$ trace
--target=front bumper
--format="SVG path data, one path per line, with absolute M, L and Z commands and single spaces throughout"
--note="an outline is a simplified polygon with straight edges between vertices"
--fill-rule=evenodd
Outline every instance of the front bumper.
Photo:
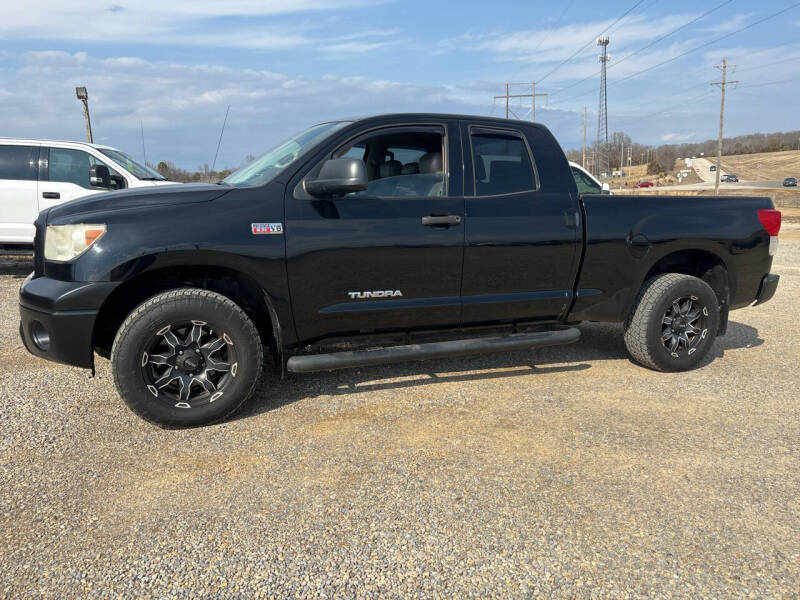
M 34 278 L 32 273 L 22 284 L 19 295 L 20 305 L 20 335 L 27 350 L 37 356 L 53 361 L 91 369 L 93 363 L 93 332 L 99 310 L 105 300 L 117 284 L 106 282 L 89 283 L 85 282 L 66 282 L 43 277 Z
M 774 295 L 779 282 L 779 275 L 775 274 L 768 274 L 763 277 L 753 306 L 764 303 L 771 299 Z

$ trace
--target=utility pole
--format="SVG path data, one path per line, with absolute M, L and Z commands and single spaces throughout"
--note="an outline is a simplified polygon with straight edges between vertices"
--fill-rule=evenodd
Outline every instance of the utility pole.
M 88 142 L 93 144 L 93 139 L 88 104 L 88 95 L 87 88 L 82 86 L 83 87 L 76 87 L 76 95 L 78 99 L 82 101 Z
M 514 114 L 516 116 L 510 108 L 509 101 L 513 98 L 531 98 L 532 103 L 531 107 L 532 111 L 531 120 L 535 121 L 535 102 L 537 97 L 547 97 L 548 93 L 535 93 L 535 82 L 531 82 L 531 94 L 510 94 L 510 86 L 515 85 L 529 85 L 526 83 L 505 83 L 506 93 L 502 95 L 493 96 L 494 100 L 501 98 L 505 98 L 506 116 L 507 120 L 510 114 Z
M 726 58 L 722 58 L 722 65 L 716 65 L 714 66 L 722 71 L 722 78 L 720 82 L 712 82 L 711 85 L 716 85 L 720 86 L 721 92 L 721 100 L 720 119 L 718 143 L 717 154 L 715 180 L 715 195 L 718 195 L 719 191 L 720 175 L 723 135 L 723 128 L 724 112 L 726 84 L 738 83 L 738 81 L 727 81 L 727 67 Z
M 610 166 L 610 162 L 608 142 L 607 94 L 606 75 L 606 65 L 610 58 L 606 51 L 610 40 L 609 36 L 602 36 L 597 39 L 597 44 L 601 49 L 601 55 L 597 58 L 601 65 L 601 82 L 599 103 L 597 136 L 598 158 L 599 165 L 596 165 L 600 174 L 607 173 Z
M 621 141 L 620 165 L 620 166 L 619 170 L 622 171 L 623 167 L 624 155 L 624 137 Z
M 587 110 L 585 105 L 584 110 L 583 133 L 582 163 L 582 167 L 586 169 L 586 146 L 587 124 Z

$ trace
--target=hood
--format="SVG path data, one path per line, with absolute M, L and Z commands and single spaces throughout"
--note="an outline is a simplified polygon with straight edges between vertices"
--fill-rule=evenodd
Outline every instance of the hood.
M 84 214 L 92 214 L 112 212 L 133 208 L 203 202 L 207 202 L 220 197 L 234 188 L 228 186 L 212 184 L 177 184 L 163 185 L 134 188 L 124 190 L 94 194 L 52 207 L 49 211 L 47 218 L 48 223 L 54 219 L 69 218 Z

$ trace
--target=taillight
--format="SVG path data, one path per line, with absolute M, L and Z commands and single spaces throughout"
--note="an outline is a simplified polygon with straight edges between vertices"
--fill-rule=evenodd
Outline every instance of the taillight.
M 758 217 L 762 225 L 770 236 L 777 236 L 781 226 L 781 213 L 779 210 L 771 209 L 758 209 Z

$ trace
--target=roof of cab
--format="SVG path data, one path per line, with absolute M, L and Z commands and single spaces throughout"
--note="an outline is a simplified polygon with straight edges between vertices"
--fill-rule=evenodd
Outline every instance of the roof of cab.
M 537 122 L 482 115 L 478 115 L 451 113 L 436 113 L 410 112 L 408 113 L 386 113 L 371 115 L 363 115 L 347 119 L 340 119 L 340 121 L 363 121 L 375 119 L 385 119 L 400 118 L 404 119 L 411 118 L 423 118 L 427 119 L 432 118 L 447 119 L 470 120 L 490 122 L 494 122 L 500 124 L 517 124 L 533 125 L 539 127 L 545 127 Z
M 108 150 L 118 150 L 115 148 L 107 145 L 91 143 L 82 141 L 64 140 L 37 138 L 18 138 L 0 137 L 0 143 L 29 144 L 29 143 L 42 144 L 72 144 L 92 147 L 99 150 L 105 149 Z

